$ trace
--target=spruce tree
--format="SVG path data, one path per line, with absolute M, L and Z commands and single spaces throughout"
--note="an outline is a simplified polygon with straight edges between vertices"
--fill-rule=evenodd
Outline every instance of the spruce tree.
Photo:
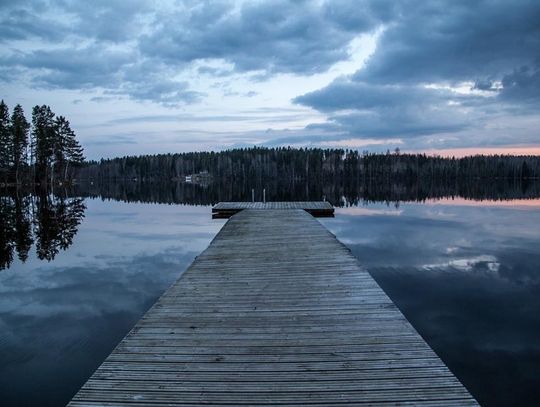
M 65 177 L 67 177 L 68 164 L 82 164 L 85 158 L 82 146 L 78 142 L 75 137 L 75 133 L 73 131 L 67 141 L 67 153 L 68 161 L 66 165 L 65 172 Z
M 62 116 L 58 116 L 55 122 L 56 128 L 56 145 L 55 149 L 56 153 L 56 166 L 59 170 L 64 169 L 63 177 L 67 180 L 69 164 L 79 164 L 83 162 L 84 158 L 82 148 L 76 139 L 75 132 L 71 129 L 69 121 Z
M 49 167 L 53 161 L 55 153 L 55 139 L 56 135 L 54 119 L 55 114 L 52 111 L 49 106 L 44 105 L 40 106 L 34 106 L 32 114 L 32 128 L 33 144 L 32 149 L 35 162 L 36 178 L 47 181 L 49 171 Z
M 11 118 L 11 132 L 13 144 L 12 155 L 12 161 L 15 168 L 15 180 L 18 182 L 21 167 L 26 163 L 27 158 L 28 136 L 30 125 L 24 115 L 23 109 L 18 103 L 14 109 Z
M 12 163 L 11 159 L 12 155 L 13 142 L 11 133 L 10 129 L 10 125 L 9 110 L 7 105 L 6 105 L 3 100 L 0 103 L 0 170 L 5 176 L 8 172 Z
M 66 166 L 67 162 L 67 156 L 66 152 L 67 148 L 67 141 L 71 132 L 72 132 L 70 128 L 69 123 L 64 116 L 59 116 L 54 120 L 55 128 L 55 136 L 53 140 L 53 172 L 55 168 L 58 172 L 61 172 L 62 168 Z

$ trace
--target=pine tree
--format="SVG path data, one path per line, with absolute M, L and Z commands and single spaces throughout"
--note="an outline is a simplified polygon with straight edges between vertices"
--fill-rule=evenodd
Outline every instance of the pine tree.
M 13 155 L 12 161 L 15 168 L 15 179 L 17 183 L 19 180 L 19 175 L 21 166 L 26 163 L 27 158 L 28 136 L 30 125 L 26 119 L 22 108 L 18 103 L 14 109 L 11 118 L 11 132 L 13 143 L 12 155 Z
M 55 120 L 56 132 L 56 160 L 57 168 L 60 169 L 64 166 L 64 179 L 67 179 L 69 164 L 79 164 L 83 162 L 84 158 L 82 148 L 76 139 L 75 132 L 71 129 L 69 121 L 62 116 L 60 116 Z
M 32 114 L 32 128 L 33 142 L 32 149 L 35 162 L 36 176 L 43 180 L 47 180 L 48 177 L 49 167 L 53 161 L 55 153 L 55 138 L 56 134 L 54 120 L 55 115 L 52 111 L 49 106 L 44 105 L 42 106 L 34 106 Z
M 58 116 L 54 122 L 55 126 L 55 136 L 53 142 L 53 173 L 55 168 L 61 172 L 62 166 L 67 167 L 67 154 L 66 154 L 68 139 L 72 131 L 70 128 L 69 123 L 64 116 Z
M 11 160 L 12 154 L 13 142 L 10 127 L 9 110 L 7 105 L 6 105 L 3 100 L 0 103 L 0 169 L 5 175 L 9 170 L 13 160 Z

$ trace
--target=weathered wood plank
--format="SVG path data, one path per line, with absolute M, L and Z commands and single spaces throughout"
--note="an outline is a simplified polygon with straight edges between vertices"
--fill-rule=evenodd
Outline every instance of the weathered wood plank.
M 272 210 L 281 210 L 302 209 L 314 216 L 319 217 L 334 217 L 334 209 L 332 205 L 327 202 L 319 201 L 312 201 L 308 202 L 304 201 L 298 201 L 296 202 L 221 202 L 215 205 L 212 209 L 213 218 L 228 218 L 237 213 L 245 209 Z
M 298 202 L 290 203 L 219 203 L 214 210 L 238 212 L 225 225 L 210 245 L 144 316 L 104 362 L 72 400 L 70 406 L 107 406 L 272 405 L 444 405 L 476 405 L 474 399 L 448 369 L 366 271 L 362 269 L 348 249 L 305 211 L 325 208 L 327 203 Z

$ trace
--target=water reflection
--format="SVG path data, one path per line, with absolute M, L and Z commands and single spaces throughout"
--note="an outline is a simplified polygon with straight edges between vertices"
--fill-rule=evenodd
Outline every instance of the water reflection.
M 209 243 L 224 222 L 211 220 L 209 207 L 136 204 L 85 199 L 85 219 L 78 227 L 77 234 L 68 250 L 61 250 L 51 262 L 40 260 L 33 245 L 24 264 L 15 256 L 10 268 L 0 272 L 0 405 L 5 406 L 63 406 L 69 400 L 141 316 Z
M 539 376 L 540 350 L 540 231 L 540 207 L 474 206 L 448 201 L 433 205 L 407 204 L 394 208 L 383 205 L 372 205 L 363 212 L 353 208 L 338 209 L 335 219 L 321 221 L 344 242 L 450 368 L 480 402 L 485 406 L 537 405 L 540 398 Z
M 249 201 L 255 192 L 255 200 L 260 200 L 263 188 L 268 201 L 320 200 L 325 199 L 337 207 L 353 207 L 357 211 L 366 211 L 362 206 L 368 203 L 381 202 L 397 207 L 404 202 L 434 202 L 468 204 L 477 205 L 481 202 L 516 205 L 539 205 L 540 183 L 529 180 L 518 181 L 498 180 L 487 182 L 480 180 L 469 180 L 465 182 L 428 184 L 419 180 L 415 183 L 402 183 L 367 180 L 359 183 L 354 180 L 335 180 L 331 182 L 312 182 L 308 184 L 279 179 L 275 180 L 254 180 L 250 183 L 223 185 L 218 182 L 209 184 L 128 182 L 105 184 L 78 184 L 66 189 L 56 190 L 55 194 L 42 191 L 36 194 L 18 190 L 4 191 L 0 199 L 0 270 L 8 268 L 16 256 L 23 262 L 28 258 L 28 253 L 34 242 L 38 259 L 52 261 L 59 251 L 69 248 L 84 217 L 85 208 L 83 198 L 96 198 L 132 202 L 202 205 L 212 205 L 221 201 Z
M 16 194 L 0 196 L 0 217 L 2 221 L 0 225 L 0 270 L 9 267 L 13 261 L 16 254 L 20 261 L 25 262 L 28 258 L 31 247 L 35 243 L 37 257 L 41 260 L 52 261 L 60 250 L 67 250 L 72 243 L 78 227 L 84 218 L 85 205 L 83 198 L 73 198 L 45 193 L 37 195 L 22 195 Z
M 0 274 L 0 397 L 4 406 L 34 405 L 51 406 L 64 405 L 145 311 L 209 243 L 225 221 L 212 221 L 208 205 L 223 200 L 251 200 L 251 189 L 248 184 L 227 190 L 218 185 L 128 183 L 105 186 L 80 186 L 50 194 L 31 195 L 13 191 L 0 197 L 0 261 L 4 269 Z M 320 199 L 321 193 L 338 205 L 335 219 L 321 220 L 360 260 L 421 334 L 483 405 L 535 405 L 539 399 L 540 331 L 540 210 L 537 184 L 511 186 L 501 190 L 495 185 L 460 187 L 463 194 L 448 186 L 418 186 L 411 189 L 400 185 L 346 186 L 342 184 L 305 186 L 276 184 L 267 190 L 267 199 Z M 160 202 L 166 205 L 148 205 L 139 202 Z
M 305 201 L 325 199 L 336 207 L 355 206 L 366 203 L 383 202 L 390 204 L 398 204 L 404 202 L 424 202 L 432 199 L 459 198 L 471 201 L 480 201 L 531 200 L 540 197 L 540 182 L 533 180 L 516 181 L 503 179 L 497 180 L 470 179 L 457 182 L 433 182 L 420 179 L 415 182 L 393 182 L 377 179 L 360 180 L 339 178 L 334 180 L 313 180 L 307 183 L 297 182 L 293 179 L 271 179 L 261 180 L 257 179 L 237 184 L 233 182 L 225 183 L 221 181 L 202 185 L 190 183 L 156 182 L 128 182 L 104 184 L 79 184 L 69 191 L 71 196 L 84 197 L 96 197 L 131 202 L 166 203 L 172 204 L 211 205 L 221 201 L 251 201 L 253 192 L 256 201 L 262 201 L 264 188 L 267 201 Z

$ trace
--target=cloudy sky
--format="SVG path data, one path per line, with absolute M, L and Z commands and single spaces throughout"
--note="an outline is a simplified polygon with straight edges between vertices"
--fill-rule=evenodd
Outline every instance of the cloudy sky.
M 67 116 L 91 158 L 131 154 L 190 151 L 260 145 L 335 146 L 374 151 L 394 150 L 449 153 L 492 152 L 540 152 L 540 3 L 536 0 L 436 0 L 220 1 L 82 0 L 0 0 L 0 95 L 11 107 L 20 102 L 29 116 L 33 104 L 49 104 L 56 113 Z

